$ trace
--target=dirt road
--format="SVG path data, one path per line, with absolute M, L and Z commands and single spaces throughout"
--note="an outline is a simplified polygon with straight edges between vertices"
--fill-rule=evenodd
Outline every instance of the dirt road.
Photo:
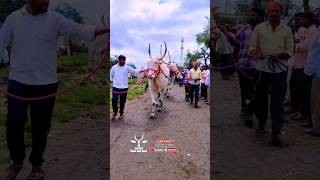
M 149 119 L 151 108 L 151 103 L 147 93 L 135 100 L 127 103 L 125 114 L 125 120 L 116 120 L 110 123 L 110 139 L 111 148 L 110 167 L 111 180 L 177 180 L 188 179 L 205 180 L 209 179 L 209 166 L 210 168 L 209 155 L 210 140 L 209 133 L 210 133 L 209 120 L 210 115 L 209 110 L 209 105 L 200 102 L 200 109 L 196 109 L 188 103 L 184 101 L 184 88 L 175 85 L 172 90 L 170 98 L 165 99 L 163 112 L 156 113 L 156 119 Z M 134 133 L 140 137 L 143 131 L 145 140 L 149 141 L 141 145 L 146 149 L 155 144 L 156 139 L 165 140 L 174 140 L 175 144 L 178 149 L 178 153 L 160 152 L 141 152 L 135 153 L 129 152 L 137 145 L 129 142 L 134 139 Z
M 230 81 L 221 81 L 219 75 L 215 75 L 213 92 L 214 90 L 213 102 L 214 100 L 213 111 L 214 128 L 210 131 L 213 131 L 214 135 L 211 140 L 213 143 L 213 152 L 214 156 L 213 167 L 215 180 L 302 180 L 320 180 L 319 164 L 320 160 L 320 138 L 312 137 L 304 134 L 303 129 L 299 126 L 300 122 L 293 121 L 287 119 L 286 123 L 281 136 L 284 141 L 284 147 L 280 148 L 270 146 L 269 142 L 270 130 L 270 119 L 267 129 L 269 133 L 265 135 L 256 136 L 255 128 L 248 128 L 244 127 L 243 122 L 239 120 L 240 104 L 240 95 L 237 77 Z
M 93 113 L 84 113 L 78 118 L 66 123 L 54 123 L 49 136 L 47 149 L 44 158 L 46 160 L 43 167 L 45 171 L 45 180 L 104 180 L 108 179 L 107 171 L 108 163 L 106 159 L 108 155 L 107 148 L 108 146 L 106 138 L 108 137 L 107 130 L 107 115 L 106 106 L 98 106 Z M 25 167 L 19 174 L 17 180 L 25 180 L 31 169 L 29 161 L 25 161 Z M 7 166 L 7 164 L 0 167 L 1 174 Z

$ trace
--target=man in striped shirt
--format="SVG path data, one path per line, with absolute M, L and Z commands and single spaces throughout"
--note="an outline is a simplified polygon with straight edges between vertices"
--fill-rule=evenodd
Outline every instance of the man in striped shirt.
M 250 102 L 252 102 L 255 82 L 253 77 L 254 77 L 256 73 L 255 69 L 256 61 L 249 61 L 248 53 L 251 37 L 254 27 L 264 21 L 265 13 L 263 9 L 255 8 L 251 8 L 249 16 L 249 20 L 250 24 L 243 26 L 238 32 L 234 38 L 231 36 L 227 36 L 231 44 L 236 44 L 236 46 L 240 47 L 239 52 L 238 58 L 238 62 L 241 63 L 238 68 L 238 73 L 240 86 L 241 96 L 241 107 L 240 118 L 245 119 L 245 125 L 249 127 L 253 126 L 252 112 L 249 108 L 250 106 Z

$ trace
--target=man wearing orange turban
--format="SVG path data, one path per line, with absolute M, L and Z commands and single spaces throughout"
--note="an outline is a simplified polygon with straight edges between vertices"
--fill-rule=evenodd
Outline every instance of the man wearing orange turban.
M 195 100 L 194 103 L 195 102 L 194 106 L 195 108 L 199 108 L 198 104 L 199 96 L 199 92 L 201 76 L 201 71 L 199 67 L 199 62 L 197 61 L 194 62 L 193 63 L 193 67 L 190 71 L 188 78 L 190 81 L 191 86 L 189 94 L 190 96 L 190 104 L 193 104 L 193 99 Z
M 271 88 L 270 95 L 270 108 L 272 123 L 272 130 L 271 141 L 272 145 L 281 146 L 282 142 L 280 138 L 279 139 L 284 122 L 283 102 L 286 94 L 287 86 L 286 88 L 287 69 L 280 66 L 279 64 L 286 64 L 287 60 L 293 55 L 294 45 L 292 31 L 286 24 L 281 23 L 281 18 L 284 7 L 282 3 L 278 1 L 272 1 L 267 4 L 268 21 L 262 23 L 256 26 L 251 37 L 251 40 L 249 50 L 249 55 L 258 59 L 256 62 L 256 69 L 258 73 L 255 95 L 254 100 L 255 114 L 259 122 L 259 126 L 256 133 L 266 133 L 265 128 L 267 121 L 269 112 L 268 108 L 269 100 L 268 101 L 269 88 Z
M 284 8 L 284 6 L 281 2 L 277 1 L 270 1 L 267 5 L 267 11 L 271 11 L 272 9 L 276 9 L 280 8 L 282 11 Z

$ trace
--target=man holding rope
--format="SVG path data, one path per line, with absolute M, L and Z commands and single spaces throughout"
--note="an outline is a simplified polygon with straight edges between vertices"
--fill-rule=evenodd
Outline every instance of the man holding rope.
M 242 27 L 238 32 L 234 38 L 226 33 L 226 36 L 231 44 L 236 44 L 236 46 L 239 46 L 239 54 L 237 58 L 239 63 L 243 63 L 238 66 L 238 72 L 239 80 L 241 95 L 241 107 L 240 118 L 245 119 L 245 125 L 249 127 L 253 125 L 252 111 L 249 108 L 253 98 L 254 86 L 255 85 L 254 78 L 256 72 L 255 69 L 255 65 L 256 65 L 255 61 L 248 61 L 248 52 L 251 38 L 253 30 L 257 25 L 264 21 L 265 13 L 263 9 L 255 8 L 251 8 L 249 16 L 249 24 Z
M 124 119 L 124 111 L 126 100 L 128 89 L 128 75 L 129 73 L 134 76 L 138 76 L 143 70 L 139 71 L 125 64 L 126 60 L 126 57 L 122 55 L 121 54 L 118 58 L 118 64 L 115 65 L 111 68 L 110 73 L 110 80 L 112 83 L 112 99 L 113 115 L 111 119 L 111 120 L 115 120 L 118 113 L 119 111 L 120 115 L 118 119 L 120 120 Z M 120 97 L 120 111 L 118 108 L 118 97 Z
M 192 64 L 188 64 L 187 69 L 186 67 L 183 73 L 183 81 L 185 88 L 185 98 L 186 102 L 189 102 L 190 100 L 190 80 L 188 78 L 190 71 L 192 68 Z
M 254 101 L 255 114 L 259 122 L 259 126 L 256 133 L 265 133 L 265 127 L 268 117 L 268 95 L 270 89 L 271 99 L 270 107 L 272 122 L 272 129 L 271 144 L 277 146 L 281 146 L 282 142 L 279 137 L 284 121 L 283 103 L 286 93 L 286 87 L 287 71 L 285 66 L 286 60 L 292 57 L 294 45 L 292 31 L 287 25 L 281 23 L 280 20 L 284 7 L 282 3 L 278 1 L 272 1 L 267 4 L 268 21 L 267 21 L 256 26 L 253 32 L 249 49 L 249 56 L 257 59 L 256 70 L 258 71 L 257 82 Z
M 196 61 L 194 62 L 193 63 L 193 67 L 190 71 L 188 77 L 188 78 L 190 81 L 191 86 L 189 91 L 190 99 L 190 104 L 193 104 L 193 99 L 194 101 L 194 106 L 195 108 L 199 108 L 198 104 L 199 98 L 200 83 L 201 77 L 201 71 L 199 67 L 199 63 L 200 62 Z
M 98 36 L 109 32 L 108 28 L 100 28 L 81 25 L 68 20 L 58 13 L 48 11 L 50 0 L 29 0 L 27 5 L 9 15 L 4 23 L 0 32 L 0 56 L 1 58 L 6 47 L 11 44 L 12 46 L 8 87 L 8 95 L 6 130 L 8 147 L 13 164 L 6 169 L 3 180 L 14 180 L 23 166 L 23 162 L 25 158 L 24 133 L 25 125 L 28 119 L 28 108 L 30 107 L 32 142 L 32 151 L 30 155 L 29 160 L 33 168 L 27 179 L 30 180 L 39 180 L 44 178 L 44 172 L 41 167 L 44 161 L 43 156 L 47 143 L 47 138 L 50 127 L 55 101 L 55 97 L 39 100 L 21 100 L 24 98 L 34 98 L 41 97 L 56 93 L 58 88 L 57 69 L 57 56 L 56 52 L 57 40 L 58 36 L 75 36 L 87 41 L 92 41 Z M 9 94 L 20 97 L 20 99 L 9 96 Z

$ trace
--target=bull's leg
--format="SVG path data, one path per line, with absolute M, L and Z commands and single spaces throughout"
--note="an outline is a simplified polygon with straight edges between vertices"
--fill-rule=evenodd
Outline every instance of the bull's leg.
M 171 90 L 171 86 L 172 87 L 174 83 L 174 78 L 176 77 L 171 77 L 173 78 L 169 79 L 169 83 L 167 88 L 166 89 L 166 93 L 164 94 L 168 99 L 169 97 L 169 90 Z
M 152 109 L 150 117 L 152 120 L 155 116 L 155 109 L 157 104 L 155 98 L 155 93 L 156 92 L 152 91 L 152 87 L 149 83 L 149 91 L 152 103 Z
M 165 90 L 164 97 L 165 95 L 168 99 L 169 97 L 169 88 L 166 88 Z
M 159 92 L 158 96 L 159 94 L 158 98 L 159 96 L 159 105 L 158 112 L 161 112 L 162 111 L 163 103 L 163 99 L 165 91 L 164 89 L 163 91 Z
M 161 112 L 161 108 L 162 106 L 160 98 L 160 92 L 158 92 L 157 95 L 157 99 L 158 107 L 157 105 L 158 109 L 158 112 Z

